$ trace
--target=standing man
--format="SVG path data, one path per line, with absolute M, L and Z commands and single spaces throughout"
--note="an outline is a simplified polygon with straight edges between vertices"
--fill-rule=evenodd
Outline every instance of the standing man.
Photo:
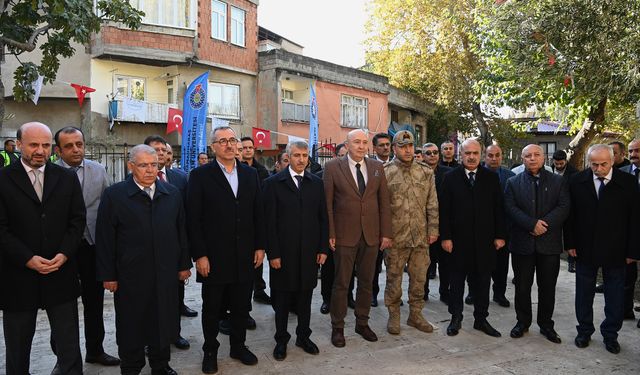
M 498 176 L 480 165 L 481 153 L 481 144 L 474 139 L 469 139 L 461 144 L 462 165 L 447 173 L 443 182 L 442 196 L 440 200 L 440 236 L 443 250 L 451 254 L 451 294 L 448 308 L 452 318 L 447 330 L 447 335 L 456 336 L 461 328 L 465 279 L 468 278 L 473 297 L 474 309 L 474 328 L 494 337 L 501 337 L 500 333 L 491 326 L 486 319 L 488 315 L 489 293 L 491 274 L 495 268 L 497 252 L 505 245 L 505 235 L 503 197 Z
M 288 316 L 291 303 L 295 303 L 295 307 L 298 319 L 296 345 L 309 354 L 319 354 L 319 349 L 310 339 L 311 330 L 309 326 L 312 294 L 317 284 L 317 266 L 324 264 L 329 250 L 328 243 L 328 222 L 323 182 L 320 178 L 305 170 L 309 157 L 309 145 L 303 141 L 292 141 L 287 145 L 286 154 L 290 155 L 290 165 L 265 181 L 264 194 L 265 210 L 268 238 L 267 251 L 270 267 L 270 285 L 275 313 L 276 333 L 274 337 L 277 343 L 273 352 L 274 359 L 285 360 L 287 344 L 291 336 L 287 331 Z
M 439 272 L 439 291 L 440 299 L 443 303 L 448 304 L 450 292 L 450 256 L 448 252 L 443 251 L 439 240 L 429 245 L 429 252 L 431 263 L 428 270 L 424 288 L 424 299 L 428 301 L 429 289 L 429 279 L 435 278 L 436 270 L 436 264 L 438 264 Z M 451 168 L 444 166 L 439 163 L 439 153 L 438 146 L 433 143 L 426 143 L 423 147 L 423 155 L 425 163 L 434 171 L 436 190 L 439 203 L 442 195 L 442 183 L 445 174 L 451 170 Z
M 337 347 L 345 347 L 344 328 L 344 320 L 347 309 L 347 291 L 355 263 L 358 280 L 355 308 L 356 324 L 355 332 L 361 335 L 366 341 L 377 341 L 377 337 L 368 324 L 370 305 L 372 297 L 372 284 L 378 252 L 391 247 L 391 226 L 389 193 L 382 163 L 365 157 L 368 147 L 368 136 L 362 129 L 349 131 L 346 143 L 347 153 L 345 157 L 331 160 L 326 165 L 323 177 L 327 202 L 329 221 L 329 245 L 334 252 L 335 270 L 335 277 L 331 302 L 332 344 Z
M 21 160 L 0 170 L 0 248 L 3 260 L 0 272 L 0 303 L 3 310 L 3 319 L 7 375 L 23 375 L 29 373 L 31 346 L 36 327 L 36 319 L 39 308 L 46 310 L 56 348 L 57 366 L 62 374 L 82 374 L 83 368 L 79 342 L 79 326 L 77 298 L 80 294 L 80 286 L 78 281 L 77 252 L 85 227 L 85 210 L 80 183 L 74 172 L 48 162 L 51 153 L 52 133 L 46 125 L 36 122 L 22 124 L 17 133 L 17 144 L 21 151 Z
M 569 182 L 572 175 L 578 172 L 576 168 L 569 164 L 567 160 L 567 153 L 563 150 L 558 150 L 553 153 L 552 159 L 552 169 L 553 173 L 561 176 L 567 180 L 567 184 Z M 568 272 L 575 273 L 576 265 L 575 258 L 569 255 L 568 255 L 567 259 L 568 263 Z
M 576 174 L 571 179 L 570 185 L 571 203 L 571 214 L 564 232 L 564 245 L 570 255 L 576 257 L 576 295 L 575 306 L 578 323 L 575 343 L 578 348 L 587 347 L 595 330 L 593 323 L 593 302 L 598 269 L 602 268 L 605 302 L 605 319 L 600 326 L 606 349 L 613 354 L 619 353 L 620 347 L 617 338 L 624 317 L 624 282 L 626 265 L 640 258 L 639 249 L 634 236 L 640 226 L 638 215 L 640 211 L 640 194 L 637 181 L 634 177 L 613 167 L 614 156 L 612 146 L 597 144 L 590 147 L 588 151 L 588 160 L 590 168 Z
M 515 306 L 517 323 L 510 333 L 511 337 L 518 338 L 528 331 L 532 321 L 531 289 L 535 272 L 538 289 L 538 306 L 537 321 L 541 334 L 553 343 L 560 343 L 561 339 L 554 329 L 553 313 L 555 304 L 555 288 L 559 272 L 560 256 L 563 250 L 562 241 L 563 226 L 570 210 L 570 199 L 567 180 L 544 169 L 544 151 L 539 145 L 530 144 L 523 149 L 521 155 L 525 165 L 525 172 L 509 179 L 506 186 L 505 197 L 505 208 L 510 221 L 510 230 L 509 243 L 515 277 Z
M 634 262 L 628 264 L 625 273 L 625 281 L 624 288 L 625 292 L 624 299 L 624 319 L 636 319 L 633 311 L 635 286 L 638 273 L 638 264 Z M 635 177 L 640 188 L 640 139 L 635 139 L 630 142 L 628 146 L 628 153 L 631 164 L 620 168 L 621 171 L 628 173 Z M 637 324 L 638 328 L 640 328 L 640 319 Z
M 206 164 L 210 161 L 206 152 L 202 152 L 198 154 L 198 160 L 197 158 L 198 166 L 201 166 Z
M 388 163 L 391 159 L 391 136 L 386 133 L 378 133 L 373 137 L 372 141 L 375 152 L 375 159 L 383 163 Z M 384 257 L 384 253 L 379 251 L 376 261 L 375 271 L 373 279 L 372 292 L 372 296 L 371 307 L 378 307 L 378 295 L 380 290 L 379 281 L 379 276 L 382 270 L 382 265 Z M 353 291 L 351 287 L 349 291 Z
M 630 165 L 630 161 L 626 157 L 626 149 L 624 144 L 620 141 L 613 141 L 608 144 L 613 148 L 614 158 L 614 163 L 613 167 L 617 169 Z
M 441 165 L 446 166 L 452 168 L 459 166 L 459 163 L 455 159 L 454 154 L 455 156 L 455 150 L 454 143 L 450 141 L 446 141 L 441 144 L 441 149 L 442 159 L 440 163 Z
M 15 152 L 16 145 L 15 141 L 11 139 L 7 139 L 4 143 L 4 150 L 0 152 L 0 168 L 6 167 L 15 162 L 17 162 L 20 158 L 20 154 Z
M 178 374 L 169 366 L 170 356 L 170 344 L 175 341 L 179 331 L 178 306 L 178 280 L 183 281 L 189 278 L 191 265 L 187 245 L 184 207 L 179 189 L 157 178 L 158 158 L 154 149 L 146 145 L 137 145 L 131 149 L 128 165 L 131 175 L 125 180 L 105 189 L 98 213 L 96 237 L 97 255 L 97 279 L 103 282 L 104 287 L 113 293 L 116 313 L 116 333 L 122 374 L 138 374 L 145 365 L 145 346 L 149 346 L 149 362 L 153 375 L 173 375 Z
M 385 251 L 387 270 L 387 280 L 385 292 L 385 304 L 388 308 L 389 316 L 387 327 L 388 332 L 396 335 L 400 333 L 400 302 L 402 294 L 402 281 L 404 265 L 407 265 L 409 276 L 409 299 L 410 313 L 406 324 L 427 333 L 433 332 L 433 326 L 424 318 L 422 311 L 424 304 L 424 288 L 427 270 L 429 266 L 429 246 L 438 239 L 438 205 L 434 173 L 427 165 L 414 160 L 414 136 L 408 131 L 400 131 L 393 137 L 393 149 L 395 157 L 391 162 L 386 164 L 384 168 L 388 183 L 391 200 L 391 207 L 393 246 Z
M 103 316 L 104 289 L 102 283 L 98 282 L 96 276 L 96 251 L 95 240 L 97 215 L 101 197 L 104 191 L 111 183 L 104 167 L 100 164 L 85 158 L 85 146 L 84 133 L 78 128 L 69 126 L 61 129 L 54 136 L 56 151 L 60 158 L 55 164 L 71 170 L 75 173 L 80 183 L 86 210 L 86 224 L 77 254 L 78 270 L 80 280 L 84 319 L 85 345 L 86 351 L 85 362 L 90 363 L 96 363 L 106 366 L 116 366 L 120 364 L 120 360 L 104 352 L 103 343 L 105 334 Z
M 202 283 L 202 298 L 203 302 L 202 319 L 204 337 L 202 371 L 208 374 L 217 372 L 217 363 L 219 319 L 224 305 L 228 303 L 231 314 L 230 356 L 246 365 L 256 365 L 259 359 L 245 346 L 246 329 L 251 303 L 251 292 L 255 271 L 263 263 L 265 243 L 265 226 L 260 184 L 256 170 L 235 159 L 236 146 L 239 142 L 231 127 L 221 126 L 212 130 L 211 145 L 215 153 L 215 161 L 191 171 L 187 197 L 187 213 L 189 238 L 192 258 L 196 261 L 197 281 Z

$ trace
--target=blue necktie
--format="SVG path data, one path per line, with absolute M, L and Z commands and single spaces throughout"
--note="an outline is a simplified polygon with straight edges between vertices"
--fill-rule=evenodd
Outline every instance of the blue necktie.
M 598 177 L 599 182 L 600 180 L 600 185 L 598 189 L 597 196 L 598 194 L 598 199 L 600 199 L 604 190 L 605 186 L 605 178 L 603 177 Z
M 472 187 L 474 186 L 475 182 L 475 172 L 469 172 L 468 176 L 469 180 L 470 183 Z

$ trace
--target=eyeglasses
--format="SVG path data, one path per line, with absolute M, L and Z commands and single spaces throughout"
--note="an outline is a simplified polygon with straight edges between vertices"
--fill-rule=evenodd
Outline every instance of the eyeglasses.
M 222 146 L 227 146 L 228 144 L 234 146 L 238 143 L 238 140 L 236 138 L 232 138 L 226 139 L 227 138 L 223 138 L 216 141 L 211 142 L 214 143 L 218 143 Z
M 134 164 L 137 168 L 144 169 L 148 169 L 146 168 L 152 167 L 157 170 L 158 164 L 157 162 L 153 162 L 151 163 L 144 163 Z
M 426 150 L 428 151 L 423 151 L 423 155 L 424 154 L 428 156 L 436 156 L 440 153 L 439 152 L 438 150 Z

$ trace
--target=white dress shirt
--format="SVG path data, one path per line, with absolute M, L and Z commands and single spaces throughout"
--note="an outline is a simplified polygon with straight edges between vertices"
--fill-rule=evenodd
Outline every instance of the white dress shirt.
M 30 180 L 32 185 L 34 185 L 35 181 L 35 176 L 31 171 L 36 169 L 28 165 L 20 158 L 20 160 Z M 41 173 L 41 182 L 43 186 L 44 184 L 44 176 L 45 168 L 46 164 L 41 167 L 37 168 Z
M 295 176 L 299 176 L 304 177 L 304 171 L 300 174 L 296 173 L 289 165 L 288 169 L 296 187 L 300 188 L 300 186 L 298 184 L 298 179 L 295 178 Z
M 216 163 L 217 162 L 225 177 L 229 183 L 235 197 L 237 198 L 238 190 L 238 183 L 239 185 L 238 178 L 237 165 L 235 159 L 234 161 L 234 165 L 232 170 L 230 173 L 226 170 L 224 165 L 222 164 L 216 159 Z
M 356 187 L 358 184 L 356 162 L 351 158 L 349 154 L 347 154 L 349 168 L 356 184 Z M 368 179 L 367 168 L 366 163 L 364 158 L 359 162 L 360 166 L 360 170 L 363 175 L 365 183 L 365 187 L 367 185 Z
M 601 183 L 607 184 L 611 181 L 612 176 L 613 172 L 613 167 L 606 176 L 603 178 L 605 178 L 604 182 L 602 182 L 600 181 L 598 175 L 597 177 L 594 172 L 593 176 L 593 180 L 596 193 L 597 196 L 597 194 Z
M 151 199 L 153 199 L 155 192 L 156 186 L 155 182 L 150 186 L 149 187 L 150 191 L 149 195 Z M 142 191 L 146 193 L 145 191 L 145 187 L 138 183 L 135 179 L 135 178 L 133 179 L 135 183 Z

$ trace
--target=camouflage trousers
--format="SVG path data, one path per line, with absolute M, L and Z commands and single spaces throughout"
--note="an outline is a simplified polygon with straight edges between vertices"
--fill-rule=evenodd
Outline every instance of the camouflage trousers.
M 393 247 L 385 251 L 386 274 L 387 278 L 384 299 L 386 307 L 399 307 L 402 294 L 402 281 L 404 266 L 407 265 L 409 277 L 408 301 L 411 309 L 418 309 L 421 311 L 424 305 L 424 286 L 426 278 L 426 273 L 430 263 L 429 251 L 427 247 L 405 248 L 399 248 Z

